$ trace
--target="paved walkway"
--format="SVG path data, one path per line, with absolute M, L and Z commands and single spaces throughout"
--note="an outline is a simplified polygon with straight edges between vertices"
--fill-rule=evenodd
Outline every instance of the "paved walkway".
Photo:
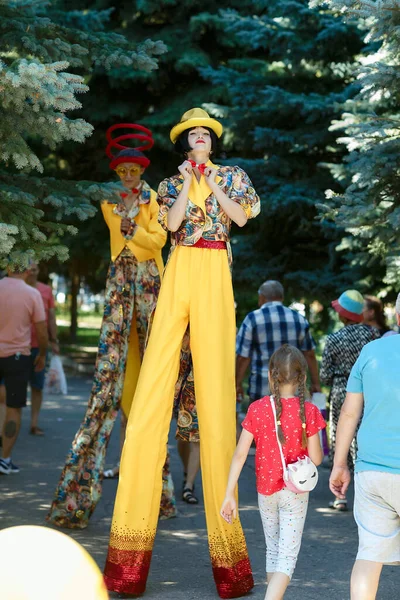
M 46 399 L 40 424 L 46 430 L 46 437 L 39 438 L 28 435 L 28 407 L 24 412 L 23 425 L 13 459 L 21 468 L 21 473 L 11 476 L 0 476 L 0 522 L 2 528 L 23 524 L 42 525 L 68 448 L 85 410 L 91 383 L 90 378 L 70 377 L 68 397 L 53 396 Z M 328 471 L 321 468 L 318 488 L 311 496 L 305 532 L 297 569 L 285 600 L 349 600 L 349 578 L 357 546 L 356 527 L 351 513 L 336 513 L 326 508 L 331 497 L 327 487 Z M 160 523 L 154 551 L 146 598 L 172 600 L 212 600 L 217 598 L 212 578 L 208 554 L 203 504 L 193 507 L 179 501 L 179 518 Z M 246 535 L 256 583 L 255 589 L 249 597 L 255 600 L 264 599 L 265 555 L 263 533 L 257 507 L 254 473 L 254 458 L 250 457 L 244 469 L 240 483 L 241 518 Z M 84 531 L 70 532 L 93 556 L 101 568 L 104 564 L 117 481 L 104 482 L 104 494 L 88 528 Z M 385 567 L 378 600 L 394 600 L 399 597 L 398 576 L 394 567 Z M 175 483 L 179 490 L 181 482 L 181 469 L 172 434 L 170 440 L 172 471 Z M 108 467 L 113 465 L 118 453 L 118 435 L 113 435 L 110 443 Z M 201 481 L 196 489 L 201 496 Z

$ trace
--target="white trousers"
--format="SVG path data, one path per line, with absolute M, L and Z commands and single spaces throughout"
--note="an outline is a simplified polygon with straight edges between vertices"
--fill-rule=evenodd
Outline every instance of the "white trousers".
M 301 544 L 302 535 L 307 512 L 309 493 L 296 494 L 286 488 L 269 496 L 258 494 L 258 501 L 266 542 L 266 573 L 278 572 L 285 573 L 291 578 L 295 568 Z

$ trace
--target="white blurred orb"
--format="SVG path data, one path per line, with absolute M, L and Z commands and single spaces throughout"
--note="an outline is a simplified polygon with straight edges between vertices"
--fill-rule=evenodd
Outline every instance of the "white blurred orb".
M 1 567 L 0 584 L 0 600 L 108 600 L 109 596 L 106 589 L 101 571 L 89 553 L 77 542 L 66 534 L 49 528 L 36 526 L 18 526 L 0 530 L 0 563 Z

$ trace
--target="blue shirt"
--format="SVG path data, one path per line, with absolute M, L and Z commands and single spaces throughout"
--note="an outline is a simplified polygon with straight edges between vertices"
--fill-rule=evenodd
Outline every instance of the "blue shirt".
M 259 399 L 269 394 L 268 375 L 269 359 L 275 351 L 284 344 L 290 344 L 302 351 L 313 350 L 315 343 L 310 333 L 308 321 L 296 311 L 287 307 L 283 306 L 281 302 L 274 301 L 266 303 L 256 310 L 249 313 L 245 318 L 237 335 L 236 350 L 237 354 L 246 358 L 251 358 L 251 372 L 249 382 L 249 396 L 251 400 Z
M 347 392 L 364 393 L 364 412 L 357 437 L 358 447 L 355 471 L 380 471 L 396 473 L 400 473 L 400 335 L 393 335 L 368 343 L 362 350 L 351 372 L 347 385 Z

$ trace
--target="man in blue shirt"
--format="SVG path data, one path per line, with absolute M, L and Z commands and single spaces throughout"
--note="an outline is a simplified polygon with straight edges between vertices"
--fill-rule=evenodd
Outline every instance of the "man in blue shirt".
M 250 403 L 269 394 L 268 375 L 268 368 L 269 360 L 273 353 L 284 344 L 289 344 L 302 351 L 307 361 L 311 377 L 311 392 L 320 392 L 317 362 L 314 349 L 315 343 L 311 335 L 308 321 L 297 311 L 283 305 L 284 289 L 279 281 L 269 280 L 262 284 L 258 292 L 259 296 L 259 309 L 251 312 L 246 316 L 237 335 L 236 351 L 237 355 L 236 370 L 236 387 L 238 400 L 243 394 L 242 383 L 248 367 L 250 366 L 249 393 Z
M 383 564 L 400 564 L 400 334 L 375 340 L 364 346 L 352 370 L 348 381 L 346 398 L 342 408 L 337 430 L 334 464 L 330 480 L 331 491 L 339 498 L 344 497 L 351 478 L 347 463 L 347 455 L 360 418 L 362 419 L 357 438 L 358 448 L 355 470 L 355 490 L 354 513 L 359 535 L 359 548 L 351 579 L 351 600 L 375 600 Z M 397 322 L 400 327 L 400 293 L 396 303 Z

